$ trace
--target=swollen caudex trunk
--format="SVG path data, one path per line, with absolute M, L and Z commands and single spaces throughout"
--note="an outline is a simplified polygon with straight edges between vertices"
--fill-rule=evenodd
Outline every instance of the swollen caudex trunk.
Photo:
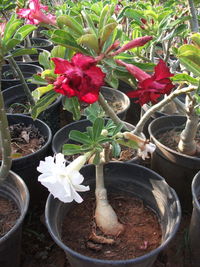
M 198 149 L 197 144 L 195 140 L 197 131 L 198 129 L 198 125 L 199 117 L 196 113 L 194 108 L 192 107 L 191 106 L 190 110 L 187 115 L 187 119 L 185 128 L 182 132 L 180 136 L 180 140 L 178 146 L 178 150 L 182 153 L 188 155 L 195 155 Z
M 96 198 L 96 203 L 95 218 L 97 226 L 101 229 L 102 232 L 108 235 L 118 236 L 119 234 L 123 232 L 124 228 L 124 226 L 120 223 L 119 222 L 117 216 L 115 212 L 109 203 L 107 199 L 107 191 L 104 186 L 103 168 L 103 164 L 100 164 L 96 166 L 96 188 L 95 192 Z

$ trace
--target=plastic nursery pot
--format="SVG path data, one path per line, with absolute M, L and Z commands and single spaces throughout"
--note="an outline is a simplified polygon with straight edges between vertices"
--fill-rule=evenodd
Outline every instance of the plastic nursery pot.
M 184 115 L 182 112 L 182 114 L 175 108 L 173 113 L 172 110 L 169 106 L 165 111 L 161 110 L 162 111 L 156 111 L 151 117 L 145 124 L 143 131 L 146 137 L 149 138 L 149 135 L 148 128 L 151 122 L 155 119 L 163 116 L 174 115 Z M 148 104 L 144 104 L 141 108 L 141 117 L 149 110 L 151 106 Z M 179 102 L 180 100 L 183 104 L 185 101 L 185 94 L 181 94 L 183 95 L 178 96 Z M 175 106 L 174 102 L 173 105 Z
M 34 120 L 30 117 L 25 115 L 15 114 L 7 114 L 9 126 L 20 123 L 24 123 L 25 126 L 34 125 L 46 139 L 46 143 L 40 148 L 37 151 L 25 156 L 18 158 L 14 158 L 12 161 L 12 165 L 11 170 L 18 174 L 25 182 L 29 190 L 30 194 L 30 203 L 31 205 L 35 203 L 42 201 L 40 200 L 45 200 L 48 194 L 47 190 L 39 183 L 37 179 L 39 174 L 36 169 L 39 165 L 40 160 L 44 160 L 44 158 L 50 154 L 52 134 L 49 126 L 42 121 L 38 119 Z
M 48 108 L 39 115 L 38 119 L 40 119 L 46 123 L 51 129 L 53 134 L 60 129 L 60 124 L 59 115 L 61 103 L 62 96 L 59 96 Z M 9 109 L 12 104 L 20 103 L 21 104 L 26 104 L 26 97 L 23 88 L 21 84 L 20 84 L 8 88 L 3 91 L 4 104 L 7 111 Z M 30 91 L 32 91 L 37 88 L 36 84 L 27 83 L 28 87 L 29 87 Z M 31 115 L 28 113 L 22 113 L 26 115 Z M 11 113 L 9 110 L 7 113 Z
M 62 151 L 62 148 L 64 144 L 69 143 L 69 137 L 68 137 L 71 130 L 86 131 L 86 129 L 88 126 L 92 126 L 92 124 L 89 120 L 85 119 L 85 120 L 76 121 L 69 124 L 65 126 L 58 131 L 56 133 L 53 137 L 52 142 L 52 149 L 53 153 L 58 153 Z M 134 158 L 127 162 L 137 163 L 140 163 L 140 158 L 137 156 L 134 157 Z M 130 130 L 134 130 L 134 126 L 128 123 L 125 123 Z
M 65 252 L 72 267 L 98 267 L 102 266 L 107 267 L 112 266 L 125 267 L 150 267 L 154 262 L 161 251 L 164 250 L 173 238 L 178 229 L 181 217 L 181 212 L 179 200 L 174 190 L 167 184 L 163 178 L 151 170 L 136 164 L 124 163 L 118 163 L 114 162 L 108 164 L 104 167 L 105 185 L 108 191 L 108 195 L 112 191 L 113 192 L 132 195 L 140 199 L 157 214 L 162 230 L 162 240 L 160 246 L 148 253 L 140 257 L 126 260 L 103 260 L 89 257 L 78 253 L 63 243 L 61 228 L 62 222 L 70 209 L 75 207 L 75 203 L 69 203 L 65 204 L 56 199 L 51 195 L 48 197 L 45 210 L 45 214 L 46 224 L 51 235 L 54 240 Z M 94 165 L 86 165 L 81 171 L 81 172 L 85 178 L 85 184 L 92 186 L 95 182 L 95 170 Z M 84 194 L 81 195 L 84 199 Z
M 125 120 L 127 112 L 130 106 L 130 100 L 128 96 L 119 90 L 108 87 L 103 86 L 101 89 L 101 92 L 102 94 L 109 104 L 115 110 L 116 108 L 116 113 L 120 119 Z M 117 106 L 119 106 L 119 110 L 117 110 Z
M 41 48 L 37 48 L 37 52 L 39 53 L 35 54 L 29 55 L 30 59 L 30 61 L 24 61 L 22 56 L 20 57 L 15 57 L 15 60 L 17 64 L 31 64 L 40 66 L 38 56 L 39 58 L 39 54 L 47 50 Z
M 200 169 L 200 158 L 186 155 L 178 152 L 164 145 L 159 141 L 157 137 L 161 134 L 174 129 L 182 130 L 184 125 L 186 121 L 186 117 L 177 115 L 171 116 L 166 116 L 158 118 L 151 122 L 149 126 L 149 131 L 152 142 L 156 145 L 156 149 L 153 154 L 151 160 L 151 168 L 158 173 L 164 177 L 169 185 L 174 188 L 178 195 L 182 206 L 183 210 L 190 211 L 192 210 L 192 197 L 190 187 L 191 189 L 191 183 L 194 176 Z
M 199 203 L 200 197 L 200 172 L 198 172 L 195 176 L 192 183 L 192 189 L 193 205 L 193 209 L 190 223 L 189 232 L 189 240 L 192 257 L 191 256 L 193 267 L 198 267 L 200 262 L 200 249 L 199 245 L 200 233 L 200 201 Z
M 24 182 L 18 175 L 11 171 L 10 171 L 8 176 L 4 182 L 0 186 L 0 196 L 13 201 L 19 209 L 20 215 L 15 224 L 10 231 L 6 233 L 3 237 L 0 238 L 0 266 L 5 267 L 18 267 L 20 263 L 21 240 L 22 224 L 25 216 L 27 212 L 29 201 L 29 193 L 27 188 Z
M 127 112 L 130 106 L 130 101 L 127 95 L 122 92 L 119 91 L 119 90 L 108 87 L 103 86 L 102 88 L 101 86 L 101 92 L 105 99 L 108 103 L 114 110 L 115 112 L 121 120 L 125 120 Z M 84 115 L 80 118 L 84 119 L 87 117 Z M 63 97 L 63 102 L 65 101 L 65 97 Z M 72 116 L 73 115 L 69 116 L 72 117 Z
M 4 90 L 12 86 L 17 85 L 21 83 L 19 79 L 20 78 L 14 78 L 13 75 L 12 71 L 9 65 L 3 65 L 2 72 L 2 90 Z M 26 80 L 32 77 L 33 74 L 41 73 L 44 70 L 39 66 L 31 64 L 19 64 L 19 67 L 23 74 Z
M 50 41 L 46 39 L 34 37 L 32 38 L 30 38 L 31 46 L 29 47 L 34 48 L 40 48 L 46 50 L 51 51 L 53 47 L 53 43 Z M 24 46 L 23 41 L 21 45 Z

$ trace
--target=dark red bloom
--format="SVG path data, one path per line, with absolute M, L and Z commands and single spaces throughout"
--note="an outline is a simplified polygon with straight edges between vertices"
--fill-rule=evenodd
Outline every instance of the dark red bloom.
M 128 71 L 139 81 L 138 85 L 138 89 L 127 93 L 128 96 L 132 98 L 138 98 L 138 102 L 142 105 L 151 101 L 153 103 L 157 102 L 158 98 L 163 94 L 169 94 L 174 86 L 169 78 L 173 76 L 173 74 L 171 73 L 163 60 L 160 60 L 158 64 L 155 66 L 154 73 L 152 76 L 135 66 L 130 64 L 127 64 L 119 60 L 115 61 L 120 65 L 125 66 Z
M 83 55 L 83 54 L 78 53 L 73 56 L 70 62 L 67 60 L 60 58 L 52 58 L 55 65 L 55 74 L 60 74 L 57 79 L 54 83 L 54 90 L 59 93 L 69 97 L 77 96 L 81 102 L 82 101 L 91 104 L 97 101 L 98 99 L 100 89 L 104 82 L 105 75 L 100 68 L 96 66 L 96 61 L 93 57 Z

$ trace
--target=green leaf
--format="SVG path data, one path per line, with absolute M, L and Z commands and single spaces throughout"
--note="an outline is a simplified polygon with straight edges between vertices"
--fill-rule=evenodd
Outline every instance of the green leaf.
M 59 45 L 58 46 L 54 46 L 54 47 L 51 51 L 50 55 L 52 55 L 49 57 L 53 58 L 51 57 L 59 57 L 64 59 L 66 58 L 67 50 L 66 52 L 67 48 Z
M 91 104 L 85 109 L 84 110 L 84 116 L 85 114 L 88 120 L 89 120 L 93 123 L 96 119 L 96 118 L 100 117 L 104 117 L 105 115 L 105 113 L 101 106 L 100 106 L 98 102 L 94 102 L 96 103 Z
M 97 140 L 99 136 L 100 136 L 102 131 L 104 127 L 104 119 L 102 118 L 98 118 L 94 121 L 93 128 L 93 136 L 94 140 Z
M 174 76 L 170 78 L 173 82 L 186 82 L 190 84 L 197 85 L 199 84 L 199 79 L 194 78 L 189 75 L 185 73 L 181 73 L 183 74 L 177 74 Z
M 84 30 L 81 24 L 80 24 L 72 17 L 68 15 L 62 15 L 57 18 L 57 23 L 60 28 L 63 28 L 63 26 L 67 26 L 68 27 L 78 34 L 79 35 L 80 35 L 84 34 Z
M 115 142 L 112 142 L 112 151 L 113 157 L 117 158 L 118 157 L 119 157 L 121 150 L 121 148 L 119 144 Z
M 36 74 L 34 74 L 31 79 L 29 79 L 27 80 L 34 84 L 42 85 L 46 85 L 49 83 L 47 81 L 40 76 Z
M 37 29 L 37 27 L 33 25 L 29 24 L 28 24 L 21 26 L 15 33 L 13 37 L 14 38 L 18 35 L 20 34 L 21 38 L 20 37 L 21 41 L 24 40 L 24 38 L 36 29 Z
M 200 33 L 196 33 L 192 35 L 191 38 L 191 39 L 196 46 L 198 46 L 199 49 L 200 47 Z
M 83 149 L 81 145 L 71 144 L 64 144 L 62 148 L 62 153 L 65 155 L 73 155 L 81 153 L 88 151 L 88 149 Z
M 108 39 L 111 34 L 117 26 L 117 23 L 115 22 L 108 24 L 100 31 L 100 43 L 102 47 L 103 45 Z
M 92 142 L 92 141 L 88 136 L 87 134 L 76 130 L 72 130 L 71 132 L 70 130 L 69 137 L 70 139 L 82 144 L 91 144 Z
M 21 48 L 17 49 L 12 52 L 12 56 L 15 57 L 26 55 L 36 54 L 38 53 L 37 49 L 33 48 Z
M 186 24 L 182 24 L 180 25 L 175 29 L 172 31 L 161 40 L 163 41 L 168 40 L 180 35 L 186 30 L 188 26 Z
M 34 96 L 35 101 L 38 101 L 41 97 L 42 96 L 48 92 L 54 89 L 52 88 L 54 87 L 53 84 L 48 84 L 47 86 L 39 87 L 35 89 L 32 93 L 33 98 Z
M 86 34 L 82 35 L 77 41 L 79 45 L 80 44 L 86 46 L 88 48 L 93 49 L 97 54 L 99 50 L 99 49 L 97 36 L 94 34 Z
M 86 10 L 82 10 L 81 14 L 82 14 L 84 18 L 87 23 L 88 28 L 89 26 L 90 32 L 91 33 L 92 33 L 96 35 L 97 37 L 97 30 L 90 16 L 87 12 L 84 11 Z
M 41 65 L 45 68 L 43 69 L 51 69 L 50 58 L 50 52 L 45 50 L 44 51 L 40 53 L 38 58 L 40 65 Z
M 100 32 L 104 26 L 105 26 L 107 21 L 109 17 L 110 12 L 110 8 L 109 5 L 105 5 L 102 10 L 100 16 L 98 28 L 98 32 Z
M 131 140 L 119 139 L 115 141 L 117 141 L 117 143 L 118 143 L 125 146 L 135 149 L 138 148 L 137 142 Z
M 49 92 L 37 102 L 33 108 L 32 107 L 31 115 L 33 119 L 36 119 L 41 112 L 45 110 L 46 110 L 47 107 L 57 99 L 58 95 L 59 94 L 54 91 L 51 91 Z
M 4 34 L 2 41 L 4 46 L 5 46 L 5 45 L 9 39 L 11 39 L 13 35 L 19 27 L 23 22 L 22 20 L 19 20 L 15 18 L 15 15 L 13 15 L 7 23 L 5 27 Z
M 21 42 L 21 40 L 15 39 L 9 39 L 6 43 L 4 47 L 5 51 L 9 51 L 16 47 L 16 45 L 20 44 Z
M 75 120 L 79 120 L 81 118 L 80 105 L 80 104 L 77 97 L 73 97 L 69 98 L 67 97 L 63 97 L 63 109 L 66 110 L 67 110 L 73 114 L 73 119 Z

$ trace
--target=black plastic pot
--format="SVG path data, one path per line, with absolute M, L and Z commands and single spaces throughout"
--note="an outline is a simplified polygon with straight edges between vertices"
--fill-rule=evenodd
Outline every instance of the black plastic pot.
M 62 222 L 70 208 L 74 208 L 75 203 L 69 203 L 65 204 L 56 199 L 51 195 L 49 195 L 46 205 L 45 214 L 46 224 L 51 235 L 54 240 L 65 252 L 72 267 L 107 267 L 112 266 L 125 267 L 148 267 L 152 266 L 158 255 L 170 242 L 172 240 L 178 229 L 181 217 L 181 211 L 178 198 L 174 190 L 168 186 L 163 178 L 151 170 L 136 164 L 124 163 L 113 163 L 108 164 L 104 167 L 105 183 L 108 193 L 112 191 L 113 192 L 132 195 L 141 199 L 157 214 L 162 230 L 162 241 L 160 246 L 154 250 L 140 257 L 127 260 L 103 260 L 89 257 L 78 253 L 70 248 L 62 242 L 62 231 L 61 233 Z M 85 178 L 85 184 L 94 186 L 95 180 L 95 169 L 93 165 L 88 165 L 81 169 L 81 172 Z M 84 198 L 86 192 L 81 195 Z
M 44 160 L 44 158 L 50 154 L 52 134 L 49 126 L 42 121 L 38 119 L 34 120 L 30 117 L 25 115 L 13 114 L 7 114 L 9 126 L 18 123 L 23 123 L 27 126 L 32 125 L 39 129 L 40 133 L 46 138 L 46 143 L 39 149 L 35 152 L 31 154 L 24 156 L 20 158 L 16 158 L 12 160 L 12 165 L 11 170 L 18 174 L 25 182 L 29 190 L 31 203 L 32 204 L 45 199 L 48 194 L 47 190 L 39 183 L 37 179 L 39 174 L 36 169 L 39 165 L 40 160 Z
M 200 197 L 200 172 L 198 172 L 195 176 L 192 183 L 192 189 L 193 205 L 193 209 L 190 223 L 189 232 L 189 240 L 192 257 L 191 256 L 193 267 L 198 267 L 200 262 L 200 248 L 199 244 L 200 236 L 200 201 L 199 203 Z
M 62 149 L 63 145 L 70 142 L 69 138 L 69 134 L 71 130 L 86 131 L 86 129 L 88 126 L 92 126 L 92 123 L 88 120 L 85 119 L 85 120 L 76 121 L 69 124 L 65 126 L 58 131 L 56 133 L 53 137 L 52 142 L 52 149 L 53 153 L 58 153 L 62 151 Z M 131 160 L 127 162 L 137 163 L 140 163 L 140 158 L 137 156 L 136 156 Z M 134 128 L 134 126 L 130 124 L 126 123 L 127 127 L 131 130 L 135 129 Z
M 20 263 L 21 240 L 22 224 L 25 216 L 27 212 L 29 201 L 29 193 L 27 188 L 24 182 L 18 175 L 11 171 L 5 181 L 1 184 L 0 189 L 0 196 L 13 201 L 19 209 L 20 215 L 16 223 L 9 232 L 7 232 L 4 236 L 0 238 L 0 266 L 5 267 L 18 267 Z
M 44 111 L 40 114 L 38 118 L 45 122 L 51 129 L 53 134 L 60 129 L 60 119 L 59 115 L 60 111 L 61 103 L 62 96 L 59 96 L 56 101 L 55 101 Z M 21 84 L 20 84 L 8 88 L 2 92 L 4 100 L 4 104 L 7 111 L 12 104 L 17 103 L 22 103 L 23 105 L 23 101 L 27 99 L 26 98 L 23 88 Z M 37 88 L 37 85 L 29 83 L 27 84 L 31 92 Z M 23 113 L 26 115 L 31 115 L 28 113 Z
M 127 111 L 129 110 L 130 105 L 130 101 L 127 95 L 122 92 L 119 91 L 119 90 L 104 86 L 102 87 L 101 88 L 101 92 L 104 97 L 107 101 L 112 103 L 117 102 L 115 103 L 120 103 L 121 107 L 121 110 L 118 110 L 116 113 L 121 120 L 125 120 L 126 118 Z M 68 112 L 64 111 L 64 113 L 67 113 L 66 116 L 69 122 L 71 122 L 73 121 L 73 117 L 71 113 L 67 111 Z M 86 116 L 82 114 L 81 119 L 86 119 Z M 64 96 L 62 101 L 64 102 L 66 97 Z
M 46 39 L 40 38 L 30 38 L 31 46 L 29 47 L 34 48 L 39 48 L 44 49 L 50 51 L 51 51 L 53 47 L 53 43 L 50 41 Z M 23 41 L 21 45 L 24 46 Z
M 192 210 L 192 197 L 190 189 L 192 180 L 194 176 L 200 169 L 200 158 L 186 155 L 175 151 L 162 144 L 157 138 L 159 134 L 171 130 L 175 128 L 184 129 L 182 128 L 186 121 L 186 117 L 177 115 L 175 116 L 166 116 L 158 118 L 151 122 L 149 129 L 150 137 L 154 144 L 156 144 L 156 149 L 152 155 L 151 166 L 152 169 L 157 172 L 164 177 L 169 185 L 174 188 L 178 195 L 183 209 L 190 211 Z
M 40 53 L 44 52 L 45 51 L 47 50 L 41 48 L 37 48 L 38 53 L 36 54 L 29 55 L 29 56 L 31 60 L 29 61 L 24 62 L 23 59 L 22 55 L 21 57 L 16 57 L 14 58 L 17 64 L 31 64 L 40 66 L 38 58 Z
M 8 65 L 3 65 L 2 72 L 2 90 L 4 90 L 12 86 L 20 84 L 20 80 L 18 78 L 14 78 L 13 75 L 12 71 L 9 65 L 7 64 Z M 26 80 L 32 77 L 33 74 L 41 73 L 44 70 L 39 66 L 31 64 L 19 64 L 19 67 L 23 74 Z

